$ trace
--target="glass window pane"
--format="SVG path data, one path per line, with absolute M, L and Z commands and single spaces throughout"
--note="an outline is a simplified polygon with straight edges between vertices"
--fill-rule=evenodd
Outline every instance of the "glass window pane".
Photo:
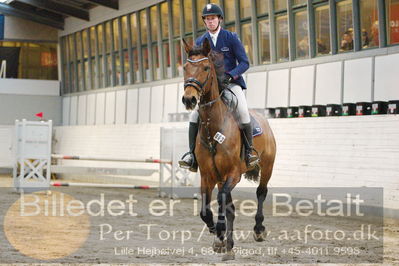
M 128 51 L 124 51 L 123 53 L 124 61 L 124 74 L 125 84 L 131 84 L 130 75 L 130 71 L 129 56 Z
M 83 77 L 82 73 L 83 75 L 81 68 L 82 70 L 82 63 L 80 62 L 79 61 L 77 65 L 78 69 L 78 84 L 79 90 L 77 91 L 83 91 Z
M 226 30 L 233 32 L 235 32 L 235 25 L 230 25 L 232 26 L 226 26 Z
M 99 54 L 102 54 L 103 52 L 103 25 L 98 25 L 97 28 L 98 44 Z
M 309 57 L 309 48 L 308 33 L 307 12 L 308 11 L 301 11 L 303 12 L 298 12 L 294 14 L 295 18 L 295 29 L 296 51 L 296 57 L 298 58 Z
M 135 74 L 134 77 L 135 84 L 136 83 L 141 81 L 139 68 L 138 53 L 137 49 L 134 49 L 133 52 L 133 62 L 134 70 L 133 70 Z
M 76 85 L 75 64 L 73 63 L 71 63 L 70 68 L 71 71 L 70 72 L 71 79 L 70 90 L 72 92 L 76 92 Z
M 136 47 L 137 43 L 138 35 L 137 26 L 136 13 L 132 13 L 130 17 L 131 23 L 131 27 L 132 43 L 132 47 Z
M 108 87 L 112 86 L 112 63 L 111 56 L 109 55 L 107 55 L 107 67 L 106 65 L 107 69 L 108 81 L 106 87 Z
M 164 58 L 163 60 L 165 65 L 164 66 L 164 76 L 167 78 L 171 78 L 172 76 L 171 64 L 169 63 L 171 62 L 170 58 L 169 43 L 163 43 L 163 54 Z
M 388 44 L 395 44 L 399 43 L 399 0 L 388 0 L 386 4 L 387 8 L 387 36 Z
M 84 62 L 85 76 L 85 81 L 86 89 L 84 90 L 90 90 L 91 88 L 90 77 L 89 66 L 88 61 L 86 61 Z
M 87 30 L 83 30 L 82 33 L 83 50 L 84 52 L 84 58 L 88 58 L 88 43 L 87 43 L 88 41 Z
M 240 0 L 240 15 L 241 19 L 250 17 L 251 15 L 251 0 Z
M 90 41 L 91 55 L 89 56 L 94 57 L 96 54 L 97 49 L 96 38 L 96 33 L 95 28 L 94 26 L 90 28 Z
M 151 38 L 152 42 L 156 42 L 158 39 L 158 34 L 157 36 L 158 28 L 158 24 L 157 20 L 158 16 L 157 12 L 157 8 L 158 7 L 154 6 L 150 8 L 150 12 L 151 28 Z
M 207 1 L 205 0 L 198 0 L 196 1 L 197 13 L 197 29 L 200 30 L 205 29 L 205 27 L 204 23 L 202 19 L 202 11 L 205 6 L 207 3 Z
M 267 20 L 263 20 L 258 22 L 259 46 L 259 60 L 260 64 L 264 64 L 270 62 L 270 28 L 269 21 Z
M 159 80 L 161 76 L 160 69 L 158 53 L 158 46 L 153 46 L 152 48 L 153 66 L 153 74 L 154 80 Z
M 293 0 L 293 4 L 294 6 L 297 5 L 301 5 L 306 4 L 307 1 L 305 0 Z
M 113 31 L 114 37 L 113 35 L 114 43 L 114 49 L 115 51 L 119 50 L 119 26 L 118 19 L 114 19 L 113 22 Z
M 104 80 L 103 63 L 104 58 L 103 56 L 99 56 L 99 69 L 98 67 L 99 75 L 99 82 L 98 86 L 99 88 L 103 88 L 104 86 Z
M 257 14 L 259 15 L 268 13 L 269 11 L 268 12 L 269 6 L 269 1 L 267 0 L 256 0 L 256 4 Z
M 176 72 L 177 76 L 183 76 L 182 59 L 182 54 L 181 49 L 182 49 L 180 40 L 175 40 L 174 43 L 175 54 L 176 66 Z
M 277 12 L 277 10 L 282 10 L 287 9 L 287 0 L 274 0 L 274 8 Z
M 225 13 L 224 11 L 225 19 L 225 23 L 231 22 L 235 20 L 235 0 L 225 0 L 225 6 L 224 4 Z
M 111 43 L 112 39 L 111 32 L 111 22 L 109 21 L 107 22 L 106 23 L 105 27 L 106 33 L 105 31 L 106 37 L 105 35 L 106 39 L 106 49 L 107 53 L 110 53 L 111 51 Z
M 362 32 L 362 47 L 365 48 L 374 47 L 379 46 L 378 25 L 378 19 L 377 0 L 360 0 L 360 20 Z
M 189 33 L 192 32 L 192 1 L 190 0 L 184 0 L 184 23 L 185 33 Z M 199 11 L 202 12 L 202 11 L 203 10 Z
M 98 76 L 96 62 L 96 58 L 94 58 L 92 59 L 91 70 L 92 71 L 91 84 L 92 84 L 91 89 L 95 89 L 98 88 Z
M 122 45 L 123 49 L 125 49 L 127 48 L 128 38 L 127 20 L 127 16 L 123 16 L 121 19 L 121 23 L 122 29 L 121 28 L 122 40 Z
M 165 2 L 161 4 L 161 15 L 162 33 L 162 39 L 168 39 L 169 30 L 168 23 L 168 6 L 167 2 Z
M 252 28 L 250 23 L 242 25 L 241 31 L 242 37 L 242 43 L 246 52 L 248 58 L 251 65 L 253 64 L 253 54 L 252 35 Z
M 353 32 L 352 9 L 352 0 L 347 0 L 337 3 L 337 19 L 338 41 L 338 46 L 340 51 L 353 51 Z
M 173 0 L 172 4 L 172 8 L 173 26 L 173 32 L 174 36 L 180 36 L 180 7 L 179 0 Z
M 281 16 L 276 18 L 276 30 L 277 50 L 277 60 L 281 62 L 282 61 L 287 61 L 289 58 L 288 37 L 288 25 L 287 16 Z
M 148 49 L 149 48 L 142 48 L 143 64 L 144 75 L 144 79 L 145 81 L 149 81 L 150 79 L 149 59 Z
M 114 54 L 115 58 L 115 66 L 116 76 L 115 85 L 121 85 L 121 59 L 119 53 L 116 53 Z
M 74 40 L 75 35 L 73 34 L 69 35 L 68 38 L 69 43 L 68 47 L 71 60 L 72 61 L 76 60 L 75 59 L 75 55 Z
M 317 42 L 316 49 L 316 53 L 317 55 L 324 54 L 329 54 L 331 50 L 330 43 L 330 25 L 329 6 L 328 5 L 315 8 L 315 19 L 316 41 Z
M 146 10 L 141 10 L 139 14 L 140 14 L 140 20 L 141 38 L 141 44 L 147 44 L 147 32 L 148 28 L 147 27 L 147 17 Z
M 77 32 L 75 35 L 76 40 L 76 44 L 77 58 L 79 60 L 81 60 L 82 56 L 82 47 L 81 32 Z

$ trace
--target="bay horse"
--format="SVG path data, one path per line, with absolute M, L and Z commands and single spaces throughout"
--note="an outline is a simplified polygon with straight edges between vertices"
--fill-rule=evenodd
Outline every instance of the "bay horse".
M 233 248 L 234 244 L 233 235 L 233 224 L 235 217 L 235 207 L 232 200 L 231 192 L 241 179 L 241 175 L 246 173 L 245 177 L 258 182 L 260 170 L 259 185 L 256 192 L 258 203 L 254 229 L 254 239 L 259 242 L 265 240 L 265 228 L 262 224 L 264 219 L 263 206 L 268 190 L 267 185 L 271 176 L 276 152 L 276 146 L 274 136 L 266 118 L 255 112 L 249 112 L 256 119 L 263 130 L 263 134 L 253 138 L 253 143 L 260 159 L 259 166 L 256 170 L 247 170 L 245 161 L 241 157 L 242 140 L 239 126 L 233 114 L 222 100 L 219 88 L 222 84 L 221 78 L 224 74 L 223 54 L 211 50 L 208 39 L 205 39 L 201 47 L 192 47 L 183 38 L 182 42 L 188 59 L 184 66 L 184 94 L 182 100 L 187 110 L 192 110 L 198 103 L 200 124 L 199 131 L 196 141 L 195 155 L 197 159 L 201 175 L 201 184 L 202 206 L 200 215 L 211 233 L 216 234 L 213 246 L 214 252 L 224 253 L 222 260 L 231 260 L 235 258 Z M 218 204 L 218 218 L 215 226 L 210 205 L 213 189 L 218 186 L 217 200 Z M 225 137 L 223 142 L 218 142 L 213 137 L 219 133 Z

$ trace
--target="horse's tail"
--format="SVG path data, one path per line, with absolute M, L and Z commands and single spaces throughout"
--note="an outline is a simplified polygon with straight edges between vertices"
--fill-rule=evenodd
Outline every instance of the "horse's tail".
M 251 181 L 257 182 L 259 179 L 260 168 L 258 164 L 254 167 L 254 169 L 248 171 L 244 174 L 245 178 Z

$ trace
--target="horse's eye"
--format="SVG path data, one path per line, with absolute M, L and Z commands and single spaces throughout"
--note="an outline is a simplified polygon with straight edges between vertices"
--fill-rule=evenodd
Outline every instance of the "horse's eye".
M 209 66 L 205 66 L 204 69 L 204 71 L 206 71 L 210 70 L 210 67 Z

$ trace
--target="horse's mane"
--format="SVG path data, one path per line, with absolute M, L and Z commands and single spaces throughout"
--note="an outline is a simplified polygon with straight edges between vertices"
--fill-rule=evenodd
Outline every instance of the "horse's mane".
M 193 49 L 189 52 L 188 56 L 199 55 L 208 56 L 215 69 L 218 82 L 219 92 L 228 87 L 227 86 L 225 81 L 226 77 L 224 65 L 224 54 L 213 50 L 212 49 L 209 55 L 205 54 L 202 48 L 202 46 L 196 46 L 192 48 Z

